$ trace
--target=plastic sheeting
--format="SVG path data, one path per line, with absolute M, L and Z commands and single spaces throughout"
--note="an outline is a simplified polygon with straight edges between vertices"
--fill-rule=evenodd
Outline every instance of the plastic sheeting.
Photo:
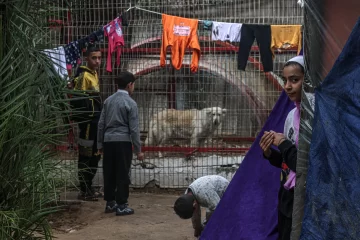
M 316 104 L 313 134 L 311 143 L 304 216 L 302 230 L 300 239 L 307 240 L 314 239 L 360 239 L 360 143 L 360 83 L 359 79 L 360 73 L 360 19 L 359 19 L 342 52 L 335 63 L 332 69 L 321 85 L 316 91 Z
M 206 227 L 200 239 L 205 240 L 230 240 L 234 239 L 269 240 L 276 240 L 278 236 L 277 229 L 277 213 L 278 193 L 280 185 L 280 169 L 273 167 L 263 156 L 259 143 L 264 131 L 272 130 L 283 133 L 284 123 L 289 111 L 295 107 L 293 102 L 290 101 L 285 92 L 282 92 L 281 96 L 270 114 L 268 119 L 236 173 Z
M 320 86 L 323 80 L 329 72 L 343 48 L 345 43 L 359 16 L 360 1 L 346 0 L 341 1 L 327 0 L 304 0 L 304 52 L 305 62 L 306 84 L 304 84 L 304 91 L 312 93 Z M 317 141 L 318 136 L 312 137 L 314 113 L 305 97 L 303 93 L 298 155 L 297 168 L 297 176 L 294 200 L 293 222 L 291 240 L 298 240 L 302 231 L 302 225 L 303 221 L 309 221 L 309 218 L 313 218 L 312 222 L 316 227 L 312 227 L 312 231 L 323 232 L 322 225 L 327 222 L 326 218 L 322 216 L 318 217 L 316 213 L 304 216 L 304 202 L 308 208 L 311 204 L 308 198 L 305 202 L 305 184 L 307 180 L 309 157 L 310 141 Z M 339 238 L 330 237 L 313 237 L 303 234 L 301 239 L 351 239 L 344 236 Z M 324 108 L 316 110 L 317 114 L 323 114 L 323 111 L 333 111 L 332 106 L 328 103 L 324 103 Z M 318 185 L 310 186 L 308 182 L 306 188 L 308 194 L 318 191 Z M 335 135 L 331 133 L 326 141 L 336 141 Z M 328 202 L 338 202 L 337 196 L 332 196 Z M 325 158 L 321 160 L 323 164 L 327 164 L 329 159 Z M 339 93 L 343 86 L 339 83 L 337 86 Z M 336 186 L 337 182 L 333 182 L 327 187 L 332 187 Z M 340 127 L 345 123 L 336 122 L 336 125 Z M 332 150 L 320 145 L 317 147 L 324 147 L 328 152 Z M 329 209 L 331 214 L 335 214 L 334 209 Z M 320 176 L 316 178 L 318 184 L 320 181 Z M 315 153 L 322 148 L 316 150 L 312 149 Z M 309 167 L 312 168 L 312 162 Z M 344 71 L 342 74 L 347 75 Z M 337 101 L 342 101 L 338 98 Z

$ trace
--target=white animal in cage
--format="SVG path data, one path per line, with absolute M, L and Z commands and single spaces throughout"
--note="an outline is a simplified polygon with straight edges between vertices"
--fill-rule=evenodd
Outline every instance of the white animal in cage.
M 144 145 L 151 146 L 157 146 L 162 145 L 176 138 L 187 139 L 193 147 L 199 147 L 203 146 L 205 142 L 215 131 L 220 125 L 222 123 L 227 110 L 219 107 L 213 107 L 200 110 L 193 109 L 189 110 L 180 110 L 170 109 L 164 110 L 154 115 L 150 122 L 148 135 Z

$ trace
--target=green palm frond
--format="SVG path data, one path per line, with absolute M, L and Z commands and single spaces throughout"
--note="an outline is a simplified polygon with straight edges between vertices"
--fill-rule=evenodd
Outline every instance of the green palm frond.
M 51 228 L 45 217 L 58 210 L 58 207 L 53 207 L 58 198 L 57 187 L 62 184 L 57 181 L 60 169 L 57 165 L 59 161 L 51 150 L 65 132 L 58 132 L 59 127 L 65 130 L 70 126 L 66 124 L 59 126 L 59 119 L 67 119 L 70 112 L 66 98 L 65 83 L 56 73 L 49 58 L 41 51 L 48 46 L 46 41 L 48 34 L 46 26 L 48 17 L 54 12 L 64 10 L 55 6 L 53 1 L 27 0 L 0 0 L 0 7 L 5 10 L 5 15 L 1 17 L 3 30 L 1 51 L 2 55 L 0 62 L 0 182 L 0 239 L 52 239 Z

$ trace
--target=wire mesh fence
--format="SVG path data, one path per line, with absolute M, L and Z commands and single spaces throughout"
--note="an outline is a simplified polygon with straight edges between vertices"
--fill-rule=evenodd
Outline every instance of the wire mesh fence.
M 219 174 L 231 179 L 267 118 L 281 91 L 281 83 L 280 72 L 285 61 L 297 53 L 296 49 L 275 51 L 274 72 L 264 72 L 258 46 L 255 41 L 251 49 L 246 70 L 241 72 L 237 67 L 239 42 L 211 41 L 211 32 L 200 23 L 197 31 L 201 50 L 199 69 L 195 74 L 190 71 L 191 51 L 186 51 L 181 70 L 174 69 L 170 63 L 171 53 L 168 48 L 165 68 L 160 66 L 160 54 L 162 31 L 161 15 L 132 8 L 127 14 L 129 25 L 123 27 L 125 45 L 121 51 L 121 62 L 118 67 L 115 60 L 116 54 L 112 54 L 112 73 L 107 72 L 105 68 L 108 51 L 108 40 L 104 39 L 99 44 L 103 54 L 103 61 L 99 73 L 102 98 L 105 99 L 116 91 L 114 80 L 119 72 L 126 70 L 135 74 L 137 78 L 133 98 L 138 103 L 141 137 L 146 158 L 143 164 L 134 159 L 131 173 L 132 187 L 141 188 L 151 185 L 163 188 L 184 188 L 198 177 L 213 174 Z M 231 0 L 216 1 L 208 0 L 184 0 L 110 1 L 91 0 L 87 1 L 73 1 L 70 6 L 64 1 L 59 1 L 57 11 L 51 20 L 51 32 L 50 39 L 55 47 L 82 38 L 99 29 L 130 7 L 136 6 L 155 12 L 196 19 L 235 23 L 286 25 L 303 23 L 303 12 L 294 0 L 245 0 L 241 1 Z M 69 183 L 76 185 L 77 178 L 76 125 L 60 148 L 62 152 L 65 179 L 69 179 Z M 102 186 L 101 161 L 96 182 Z

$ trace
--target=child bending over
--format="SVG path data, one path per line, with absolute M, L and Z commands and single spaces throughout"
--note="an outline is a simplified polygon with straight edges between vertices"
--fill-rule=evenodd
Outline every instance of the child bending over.
M 179 217 L 183 219 L 187 219 L 192 218 L 192 223 L 194 230 L 194 236 L 199 237 L 204 227 L 209 220 L 213 212 L 220 201 L 229 183 L 230 182 L 226 179 L 218 175 L 202 176 L 196 180 L 191 184 L 189 186 L 183 195 L 177 199 L 174 205 L 174 209 L 176 213 Z M 201 222 L 201 207 L 207 208 L 206 214 L 206 218 L 203 224 Z

